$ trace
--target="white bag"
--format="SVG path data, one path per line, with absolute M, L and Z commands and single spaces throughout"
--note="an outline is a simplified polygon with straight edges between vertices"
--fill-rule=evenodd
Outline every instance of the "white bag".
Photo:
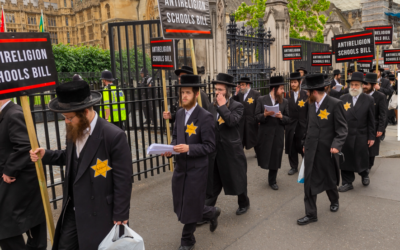
M 304 158 L 303 158 L 301 166 L 299 173 L 297 182 L 299 183 L 303 183 L 304 185 L 304 167 L 305 169 L 304 164 Z
M 395 109 L 397 108 L 398 104 L 398 97 L 394 92 L 393 95 L 392 95 L 390 100 L 389 101 L 388 109 L 390 110 Z
M 123 234 L 120 238 L 119 235 L 119 228 L 120 228 L 116 223 L 112 229 L 109 234 L 105 237 L 101 243 L 98 248 L 98 250 L 145 250 L 143 239 L 143 238 L 130 228 L 126 225 L 124 225 L 125 229 L 124 236 Z

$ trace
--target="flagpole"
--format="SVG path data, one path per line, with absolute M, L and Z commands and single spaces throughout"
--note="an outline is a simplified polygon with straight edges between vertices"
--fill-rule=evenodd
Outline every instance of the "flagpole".
M 3 8 L 3 4 L 2 6 L 2 13 L 4 16 L 4 32 L 7 32 L 6 24 L 6 20 L 5 13 Z

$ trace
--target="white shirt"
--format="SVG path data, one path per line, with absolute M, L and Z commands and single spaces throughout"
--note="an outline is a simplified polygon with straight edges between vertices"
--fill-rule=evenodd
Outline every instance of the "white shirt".
M 193 106 L 190 110 L 186 110 L 185 108 L 185 124 L 186 126 L 187 122 L 195 108 L 197 107 L 197 102 L 194 107 Z
M 243 101 L 246 100 L 247 96 L 248 95 L 251 88 L 249 88 L 247 92 L 244 94 L 244 98 Z
M 370 94 L 372 96 L 375 91 L 374 89 Z
M 294 96 L 295 102 L 297 102 L 298 96 L 300 92 L 301 91 L 296 91 L 298 92 L 294 92 Z
M 89 135 L 92 135 L 94 129 L 96 125 L 98 118 L 98 116 L 96 112 L 95 111 L 95 116 L 90 124 L 90 127 L 89 127 L 85 130 L 83 135 L 82 138 L 77 139 L 76 143 L 75 144 L 76 148 L 76 152 L 79 159 L 80 154 L 88 139 Z
M 4 105 L 0 107 L 0 112 L 6 107 L 9 102 L 11 102 L 11 100 L 10 100 L 8 101 L 4 104 Z
M 272 105 L 275 106 L 275 99 L 270 95 L 272 94 L 269 94 L 271 99 Z
M 316 110 L 317 113 L 320 106 L 323 102 L 326 96 L 326 93 L 324 93 L 324 95 L 320 102 L 318 103 L 319 102 L 315 102 Z
M 353 106 L 355 106 L 358 99 L 360 95 L 360 94 L 356 96 L 355 96 L 351 99 L 353 99 Z

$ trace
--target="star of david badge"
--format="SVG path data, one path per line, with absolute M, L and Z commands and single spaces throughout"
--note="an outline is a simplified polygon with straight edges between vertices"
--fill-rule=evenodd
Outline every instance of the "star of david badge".
M 94 177 L 97 177 L 101 175 L 104 177 L 108 176 L 107 175 L 107 172 L 111 170 L 112 168 L 108 166 L 108 160 L 101 161 L 100 159 L 97 159 L 97 164 L 91 167 L 95 172 Z
M 254 100 L 251 96 L 248 100 L 249 105 L 250 104 L 253 104 Z
M 320 120 L 327 119 L 328 121 L 328 117 L 330 113 L 328 113 L 326 109 L 324 110 L 320 110 L 320 112 L 318 116 L 322 119 Z
M 305 103 L 303 100 L 300 100 L 298 103 L 299 108 L 300 107 L 304 107 Z
M 193 134 L 197 134 L 196 133 L 197 126 L 194 126 L 193 122 L 189 125 L 187 125 L 187 128 L 185 132 L 188 133 L 189 137 Z
M 222 123 L 226 123 L 225 122 L 222 118 L 221 115 L 218 120 L 220 126 Z
M 351 104 L 348 102 L 347 101 L 345 105 L 344 103 L 344 108 L 346 111 L 351 108 Z

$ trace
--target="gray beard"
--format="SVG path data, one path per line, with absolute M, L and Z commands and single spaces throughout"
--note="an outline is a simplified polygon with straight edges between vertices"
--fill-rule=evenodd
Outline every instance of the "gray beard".
M 244 94 L 248 91 L 248 88 L 244 88 L 246 89 L 240 89 L 240 91 L 243 95 Z
M 354 97 L 360 95 L 362 92 L 363 91 L 362 88 L 357 89 L 359 90 L 352 89 L 351 88 L 349 92 L 350 94 L 350 95 Z

